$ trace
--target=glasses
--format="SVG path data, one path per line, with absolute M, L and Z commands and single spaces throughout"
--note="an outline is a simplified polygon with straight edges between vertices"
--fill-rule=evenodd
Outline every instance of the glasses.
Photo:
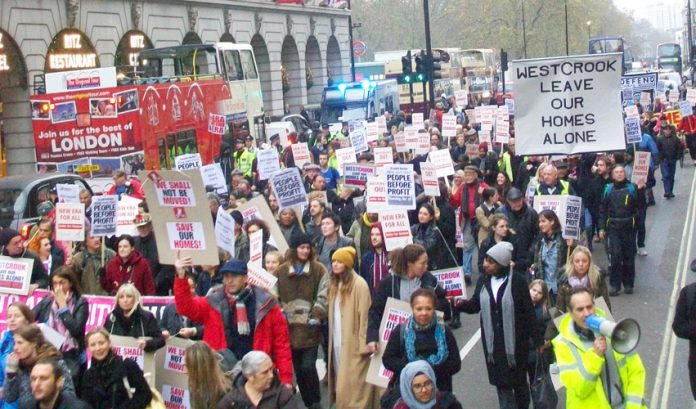
M 412 384 L 412 389 L 415 391 L 423 391 L 432 389 L 433 385 L 432 381 L 429 380 L 422 383 Z

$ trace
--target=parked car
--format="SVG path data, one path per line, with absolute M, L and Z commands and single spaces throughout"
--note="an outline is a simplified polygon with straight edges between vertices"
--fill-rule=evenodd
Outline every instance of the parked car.
M 80 190 L 85 189 L 92 192 L 91 187 L 83 178 L 75 174 L 59 173 L 51 173 L 47 174 L 31 174 L 10 176 L 0 179 L 0 227 L 4 228 L 9 227 L 22 232 L 37 222 L 39 218 L 37 211 L 37 204 L 50 199 L 50 191 L 58 184 L 74 184 L 79 186 Z

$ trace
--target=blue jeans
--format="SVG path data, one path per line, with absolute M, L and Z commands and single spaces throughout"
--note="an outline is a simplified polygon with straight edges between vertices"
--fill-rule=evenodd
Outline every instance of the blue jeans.
M 462 263 L 463 271 L 465 276 L 471 277 L 473 273 L 473 255 L 474 251 L 477 247 L 477 244 L 471 231 L 471 221 L 465 221 L 462 227 L 463 239 L 463 252 Z
M 673 193 L 674 182 L 676 170 L 676 160 L 664 159 L 660 165 L 662 175 L 662 179 L 664 187 L 664 193 L 667 195 L 672 195 Z

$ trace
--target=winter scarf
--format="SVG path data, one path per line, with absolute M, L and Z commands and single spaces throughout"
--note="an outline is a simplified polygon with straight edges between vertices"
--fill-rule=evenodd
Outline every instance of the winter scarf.
M 405 327 L 405 345 L 407 358 L 410 363 L 419 359 L 424 359 L 433 366 L 441 364 L 448 357 L 448 350 L 445 337 L 445 330 L 443 325 L 437 323 L 437 318 L 434 316 L 430 323 L 425 325 L 420 325 L 416 323 L 412 315 L 408 320 Z M 430 329 L 434 326 L 435 328 L 435 338 L 437 346 L 437 353 L 424 358 L 424 357 L 417 356 L 415 348 L 416 340 L 416 332 L 425 331 Z
M 78 347 L 77 341 L 71 335 L 65 326 L 63 322 L 59 317 L 61 310 L 58 306 L 58 303 L 54 300 L 51 304 L 51 311 L 47 323 L 49 327 L 53 328 L 65 338 L 65 340 L 60 348 L 60 352 L 66 352 Z M 67 301 L 66 309 L 72 314 L 74 310 L 75 302 L 74 294 L 71 294 Z
M 503 331 L 505 350 L 509 367 L 513 368 L 516 366 L 515 355 L 515 320 L 514 303 L 511 292 L 512 282 L 512 269 L 511 267 L 507 280 L 507 284 L 501 299 L 502 307 Z M 485 284 L 481 289 L 480 295 L 481 317 L 484 332 L 486 340 L 487 362 L 492 364 L 494 360 L 493 350 L 494 348 L 494 337 L 493 320 L 491 308 L 491 300 Z M 493 302 L 496 302 L 494 293 L 494 298 Z
M 410 409 L 431 409 L 436 405 L 437 401 L 436 397 L 437 393 L 436 379 L 433 368 L 425 361 L 419 360 L 420 361 L 411 362 L 405 366 L 401 373 L 399 383 L 401 395 L 401 398 Z M 431 399 L 427 403 L 423 403 L 416 399 L 412 386 L 413 379 L 420 374 L 427 376 L 432 383 Z
M 249 335 L 251 330 L 245 303 L 246 298 L 252 293 L 248 288 L 245 288 L 237 294 L 226 294 L 229 307 L 235 311 L 235 323 L 237 327 L 237 330 L 240 335 Z

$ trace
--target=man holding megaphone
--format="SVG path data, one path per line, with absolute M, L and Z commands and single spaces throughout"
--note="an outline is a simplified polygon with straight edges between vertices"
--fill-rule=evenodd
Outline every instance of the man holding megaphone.
M 647 407 L 644 401 L 645 385 L 645 370 L 641 359 L 635 351 L 623 354 L 616 351 L 618 346 L 612 347 L 612 340 L 598 333 L 594 333 L 592 327 L 606 334 L 612 333 L 615 337 L 632 338 L 632 348 L 639 337 L 639 330 L 635 331 L 637 324 L 630 326 L 604 321 L 605 312 L 594 306 L 594 297 L 589 289 L 581 287 L 571 290 L 569 302 L 569 312 L 561 321 L 559 328 L 560 334 L 552 341 L 560 373 L 561 382 L 566 388 L 566 409 L 581 408 L 606 409 L 617 407 L 628 409 L 643 409 Z M 596 325 L 598 321 L 604 323 L 601 329 Z M 624 339 L 622 347 L 627 345 Z

